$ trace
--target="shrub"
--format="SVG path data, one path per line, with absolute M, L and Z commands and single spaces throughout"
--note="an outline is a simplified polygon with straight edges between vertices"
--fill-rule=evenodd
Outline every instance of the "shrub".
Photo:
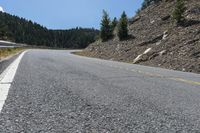
M 184 0 L 177 0 L 176 3 L 175 8 L 172 14 L 173 19 L 175 20 L 177 24 L 181 23 L 184 19 L 184 16 L 183 15 L 186 9 L 185 5 Z

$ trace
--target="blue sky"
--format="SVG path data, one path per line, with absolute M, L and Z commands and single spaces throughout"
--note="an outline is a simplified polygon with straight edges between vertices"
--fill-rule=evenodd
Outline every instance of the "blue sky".
M 4 11 L 8 13 L 29 19 L 42 25 L 50 29 L 67 29 L 77 27 L 77 26 L 82 27 L 90 27 L 99 28 L 102 15 L 102 10 L 105 9 L 109 14 L 111 18 L 116 17 L 114 16 L 118 17 L 121 15 L 122 11 L 126 11 L 127 15 L 130 17 L 134 16 L 136 10 L 140 7 L 143 0 L 0 0 L 0 6 L 3 7 Z

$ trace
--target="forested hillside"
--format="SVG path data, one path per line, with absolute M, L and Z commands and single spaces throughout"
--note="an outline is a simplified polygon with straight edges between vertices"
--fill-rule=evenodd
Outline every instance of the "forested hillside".
M 99 31 L 94 29 L 90 29 L 78 28 L 67 30 L 50 30 L 36 23 L 34 23 L 23 18 L 21 18 L 6 13 L 0 12 L 0 39 L 3 40 L 8 40 L 13 41 L 19 43 L 23 43 L 31 45 L 42 46 L 54 47 L 65 48 L 83 48 L 87 47 L 90 43 L 94 42 L 96 37 L 97 36 Z

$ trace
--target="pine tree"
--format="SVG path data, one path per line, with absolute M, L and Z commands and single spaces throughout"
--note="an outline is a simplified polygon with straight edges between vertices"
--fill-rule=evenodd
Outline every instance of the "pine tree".
M 152 4 L 158 3 L 159 2 L 163 0 L 144 0 L 142 4 L 142 9 L 141 7 L 142 10 L 146 8 Z
M 149 0 L 144 0 L 142 4 L 142 10 L 148 7 L 151 3 L 151 1 Z
M 118 23 L 117 18 L 115 17 L 112 22 L 111 24 L 112 32 L 114 31 Z
M 112 37 L 112 29 L 110 24 L 111 22 L 108 14 L 104 9 L 103 11 L 103 15 L 101 23 L 100 35 L 100 39 L 101 37 L 102 41 L 106 41 Z
M 120 40 L 126 39 L 128 36 L 128 21 L 127 16 L 125 12 L 123 12 L 119 21 L 118 26 L 118 33 L 117 34 Z
M 177 24 L 178 24 L 184 20 L 184 16 L 183 15 L 186 9 L 185 5 L 184 0 L 177 0 L 176 3 L 175 8 L 172 14 L 173 19 L 175 20 Z

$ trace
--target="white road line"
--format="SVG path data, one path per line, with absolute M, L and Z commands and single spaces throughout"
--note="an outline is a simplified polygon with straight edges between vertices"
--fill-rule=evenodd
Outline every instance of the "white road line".
M 18 67 L 21 60 L 26 51 L 22 53 L 21 53 L 17 59 L 12 63 L 8 66 L 8 67 L 0 76 L 0 113 L 2 109 L 8 94 L 10 87 L 11 87 L 11 83 L 12 83 Z

